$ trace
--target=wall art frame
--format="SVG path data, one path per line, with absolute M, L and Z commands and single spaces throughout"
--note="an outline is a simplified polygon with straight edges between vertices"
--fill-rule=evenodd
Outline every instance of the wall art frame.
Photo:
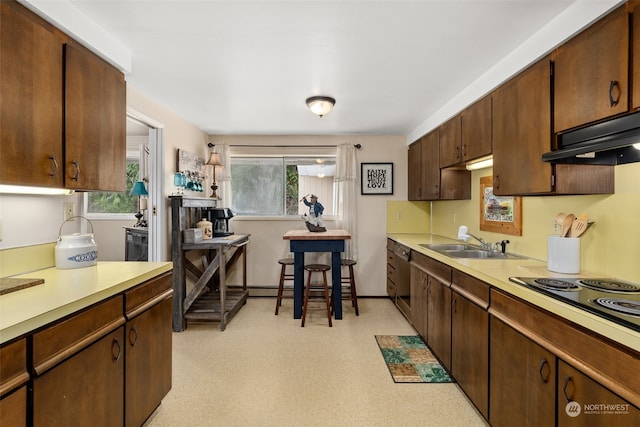
M 495 196 L 493 193 L 493 181 L 492 176 L 489 176 L 480 178 L 480 230 L 518 236 L 522 236 L 522 198 L 517 196 Z
M 393 195 L 393 163 L 361 163 L 361 195 Z

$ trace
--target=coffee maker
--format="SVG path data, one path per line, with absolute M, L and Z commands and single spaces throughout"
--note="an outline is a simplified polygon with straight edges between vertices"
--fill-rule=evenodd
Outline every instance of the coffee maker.
M 234 234 L 230 229 L 229 220 L 234 216 L 232 211 L 228 208 L 209 208 L 205 211 L 206 213 L 206 217 L 213 225 L 213 237 L 221 237 L 228 236 Z

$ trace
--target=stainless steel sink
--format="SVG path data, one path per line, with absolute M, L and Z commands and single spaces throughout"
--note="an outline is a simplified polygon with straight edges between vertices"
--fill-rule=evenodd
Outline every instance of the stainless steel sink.
M 444 251 L 454 251 L 475 250 L 482 250 L 477 246 L 466 244 L 419 244 L 419 246 L 432 250 L 439 252 Z
M 428 249 L 433 250 L 446 256 L 454 258 L 481 259 L 521 259 L 526 258 L 521 256 L 509 253 L 493 252 L 483 249 L 477 246 L 465 244 L 418 244 L 421 246 Z

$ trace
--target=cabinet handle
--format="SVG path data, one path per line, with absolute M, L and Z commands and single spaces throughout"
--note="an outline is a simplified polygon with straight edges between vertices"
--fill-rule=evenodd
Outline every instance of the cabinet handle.
M 455 315 L 457 312 L 457 298 L 453 298 L 452 302 L 452 306 L 453 312 Z
M 112 353 L 113 361 L 116 362 L 118 361 L 121 355 L 121 345 L 118 339 L 114 338 L 112 342 L 112 349 L 111 347 Z
M 51 155 L 49 158 L 53 163 L 54 167 L 53 171 L 49 174 L 52 178 L 53 179 L 55 178 L 58 172 L 59 168 L 55 155 Z
M 539 374 L 541 379 L 543 383 L 548 383 L 550 370 L 548 369 L 547 375 L 545 376 L 543 372 L 545 367 L 549 365 L 546 359 L 543 357 L 540 362 L 539 370 Z
M 129 342 L 131 347 L 135 347 L 136 344 L 138 339 L 138 335 L 137 330 L 135 325 L 130 329 L 129 334 Z
M 565 379 L 563 388 L 563 392 L 567 402 L 571 402 L 573 400 L 568 396 L 567 391 L 567 390 L 569 383 L 573 382 L 572 377 L 568 376 L 565 376 Z
M 80 170 L 79 163 L 75 160 L 73 160 L 72 163 L 75 168 L 75 173 L 71 179 L 77 182 L 79 177 Z
M 614 80 L 613 79 L 610 83 L 609 94 L 610 106 L 612 107 L 616 106 L 619 102 L 621 94 L 620 86 L 618 81 Z M 614 100 L 613 94 L 613 91 L 616 87 L 617 89 L 617 96 Z

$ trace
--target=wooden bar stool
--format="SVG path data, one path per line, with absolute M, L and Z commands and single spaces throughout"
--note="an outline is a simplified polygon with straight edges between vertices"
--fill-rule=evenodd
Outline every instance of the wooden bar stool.
M 356 316 L 359 316 L 359 311 L 357 297 L 357 293 L 354 272 L 353 267 L 357 262 L 351 259 L 341 259 L 341 267 L 348 267 L 348 275 L 346 276 L 341 275 L 342 297 L 343 300 L 350 300 L 353 308 L 354 307 Z M 333 311 L 333 291 L 331 297 L 331 306 Z
M 289 273 L 286 271 L 288 266 L 293 267 L 294 263 L 293 258 L 284 258 L 277 261 L 281 266 L 280 278 L 279 283 L 277 295 L 277 299 L 275 311 L 275 315 L 278 315 L 279 309 L 281 305 L 284 291 L 288 292 L 292 298 L 293 289 L 293 285 L 285 287 L 285 281 L 291 281 L 292 284 L 294 279 L 294 272 Z
M 330 300 L 328 288 L 327 276 L 326 272 L 330 270 L 330 266 L 325 264 L 309 264 L 303 268 L 308 272 L 308 278 L 305 290 L 301 323 L 301 327 L 304 327 L 311 292 L 315 291 L 316 292 L 321 291 L 324 298 L 329 326 L 332 327 Z M 312 277 L 313 273 L 320 273 L 321 271 L 323 278 L 322 284 L 312 284 Z

